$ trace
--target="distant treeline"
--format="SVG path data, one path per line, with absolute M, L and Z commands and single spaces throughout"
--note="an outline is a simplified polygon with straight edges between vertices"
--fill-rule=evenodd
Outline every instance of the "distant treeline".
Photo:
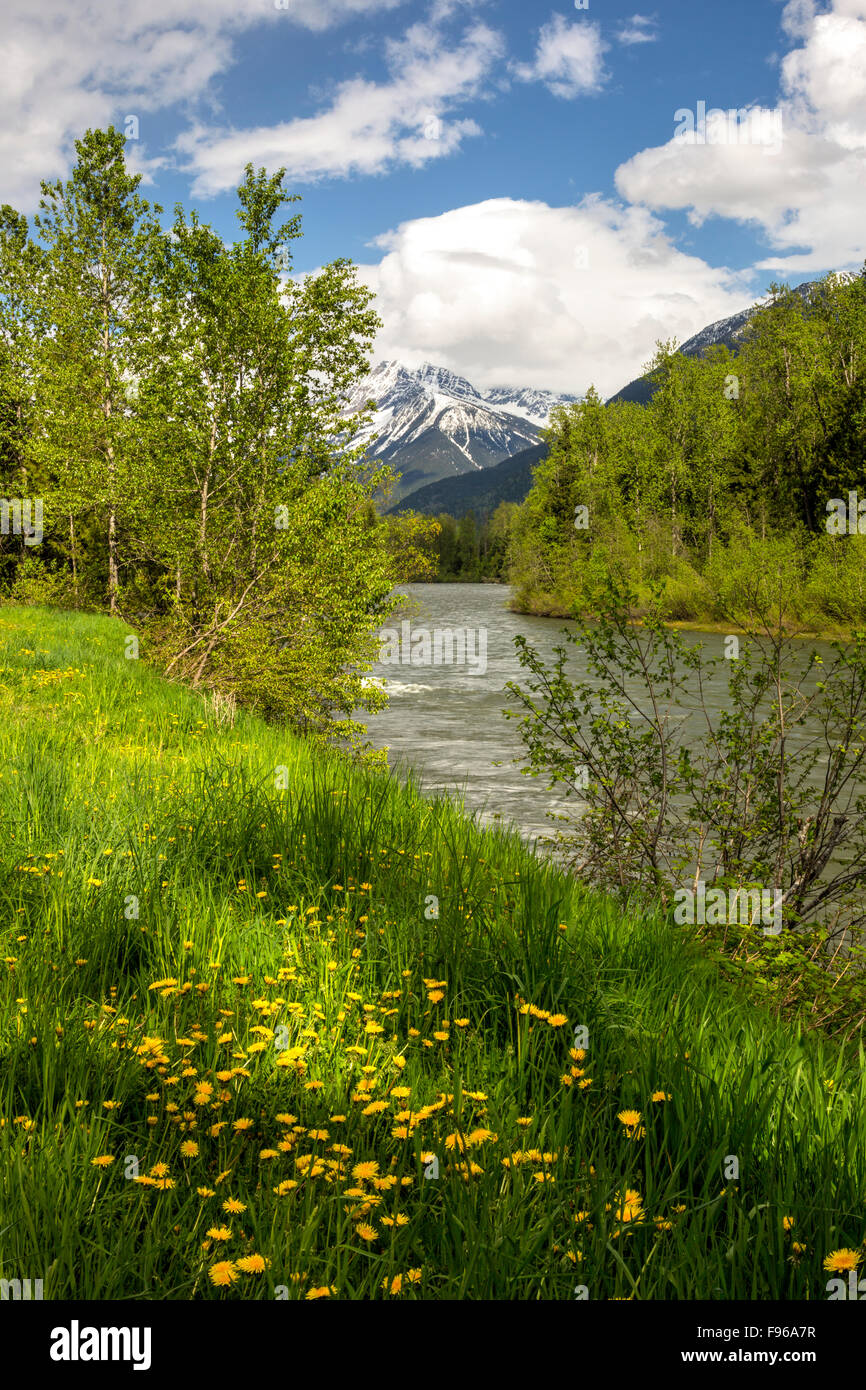
M 437 566 L 437 579 L 446 582 L 466 582 L 503 581 L 507 572 L 509 534 L 519 507 L 513 503 L 501 503 L 492 515 L 483 514 L 478 521 L 473 511 L 458 519 L 443 513 L 434 518 L 440 529 L 433 543 Z

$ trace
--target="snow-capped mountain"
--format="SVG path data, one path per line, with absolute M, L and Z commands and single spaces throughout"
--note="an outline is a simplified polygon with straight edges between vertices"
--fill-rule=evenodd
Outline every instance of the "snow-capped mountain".
M 532 388 L 475 388 L 469 381 L 445 368 L 428 363 L 411 370 L 394 361 L 381 361 L 356 388 L 347 407 L 347 414 L 361 410 L 370 399 L 378 403 L 369 425 L 354 442 L 366 442 L 368 457 L 386 460 L 401 476 L 391 500 L 402 498 L 425 484 L 491 466 L 538 443 L 553 405 L 578 398 Z

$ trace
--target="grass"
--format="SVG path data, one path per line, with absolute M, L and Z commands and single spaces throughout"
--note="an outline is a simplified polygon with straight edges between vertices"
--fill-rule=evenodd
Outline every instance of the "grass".
M 110 618 L 8 607 L 0 610 L 2 952 L 0 973 L 0 1278 L 43 1278 L 46 1299 L 573 1299 L 582 1286 L 592 1299 L 825 1299 L 827 1257 L 843 1267 L 862 1253 L 866 1183 L 866 1073 L 860 1053 L 783 1024 L 722 979 L 686 929 L 644 912 L 625 913 L 533 856 L 514 833 L 479 829 L 455 806 L 241 714 L 229 727 L 204 700 L 124 656 L 127 629 Z

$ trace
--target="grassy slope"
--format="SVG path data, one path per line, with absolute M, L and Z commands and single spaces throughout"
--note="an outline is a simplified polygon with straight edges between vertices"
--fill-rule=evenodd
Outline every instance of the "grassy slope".
M 866 1074 L 833 1045 L 801 1039 L 719 982 L 683 931 L 650 917 L 626 916 L 532 857 L 514 836 L 477 830 L 458 811 L 241 715 L 233 729 L 220 726 L 201 700 L 124 656 L 125 627 L 105 618 L 6 608 L 0 610 L 3 948 L 0 952 L 0 1278 L 46 1278 L 45 1297 L 274 1298 L 331 1289 L 331 1297 L 377 1298 L 402 1274 L 402 1298 L 572 1298 L 578 1282 L 595 1298 L 825 1298 L 824 1256 L 864 1238 Z M 590 1030 L 586 1059 L 568 1056 L 576 1025 Z M 208 1272 L 224 1260 L 238 1278 L 222 1289 Z M 626 1107 L 641 1111 L 643 1129 L 629 1131 L 616 1116 Z M 738 1156 L 740 1180 L 724 1183 L 724 1156 Z M 235 1263 L 255 1253 L 269 1263 L 261 1274 Z M 440 1177 L 425 1179 L 425 1154 L 437 1153 Z M 516 994 L 553 1018 L 518 1012 Z M 439 919 L 425 919 L 427 895 L 439 897 Z M 288 768 L 288 791 L 274 786 L 278 766 Z

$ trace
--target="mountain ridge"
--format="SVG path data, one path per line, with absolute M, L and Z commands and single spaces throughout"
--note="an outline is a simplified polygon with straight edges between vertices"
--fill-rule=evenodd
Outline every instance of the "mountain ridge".
M 716 321 L 706 326 L 676 349 L 686 357 L 698 357 L 714 346 L 728 346 L 733 352 L 753 316 L 767 303 L 766 297 L 738 313 Z M 606 403 L 628 402 L 642 404 L 648 403 L 654 393 L 655 387 L 645 375 L 633 380 L 608 399 Z M 817 282 L 808 280 L 793 288 L 795 293 L 806 296 Z
M 548 453 L 548 444 L 541 442 L 482 471 L 439 480 L 421 487 L 390 508 L 389 513 L 417 512 L 426 515 L 448 514 L 458 519 L 473 510 L 478 518 L 491 514 L 501 502 L 522 502 L 531 487 L 534 468 Z

